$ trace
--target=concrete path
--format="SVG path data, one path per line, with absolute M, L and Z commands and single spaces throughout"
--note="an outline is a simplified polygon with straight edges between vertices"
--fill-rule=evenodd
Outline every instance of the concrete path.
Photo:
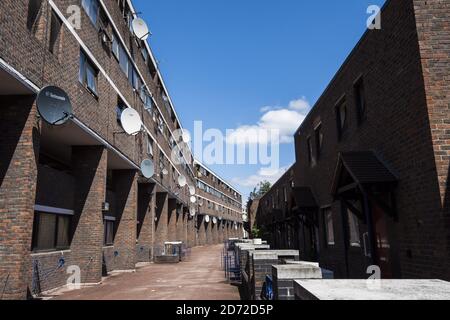
M 60 292 L 53 298 L 57 300 L 236 300 L 240 299 L 238 288 L 225 282 L 224 277 L 224 272 L 220 269 L 221 265 L 220 256 L 223 245 L 194 248 L 188 261 L 172 265 L 164 265 L 152 264 L 138 269 L 136 273 L 124 273 L 107 278 L 101 285 L 68 292 Z

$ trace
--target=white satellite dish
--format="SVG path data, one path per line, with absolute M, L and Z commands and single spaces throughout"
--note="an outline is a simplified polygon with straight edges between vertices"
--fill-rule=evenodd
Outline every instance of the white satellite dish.
M 167 169 L 163 169 L 162 172 L 163 175 L 168 175 L 169 173 Z
M 191 196 L 194 196 L 196 193 L 195 187 L 193 186 L 189 186 L 189 191 Z
M 196 211 L 195 207 L 191 207 L 190 209 L 190 213 L 191 217 L 194 217 L 196 215 Z
M 196 203 L 197 202 L 197 198 L 195 196 L 191 196 L 190 200 L 192 204 L 193 203 Z
M 215 217 L 213 217 L 213 223 L 216 224 L 217 224 L 217 218 Z
M 135 18 L 132 22 L 132 28 L 135 35 L 138 38 L 145 41 L 151 34 L 147 25 L 145 21 L 141 18 Z
M 135 110 L 131 108 L 127 108 L 122 112 L 121 117 L 121 123 L 124 130 L 128 135 L 136 135 L 141 131 L 143 124 L 140 116 L 138 112 Z
M 210 222 L 210 217 L 211 216 L 207 215 L 205 217 L 205 222 L 208 223 Z
M 235 230 L 238 230 L 238 226 L 239 225 L 235 224 Z
M 186 186 L 187 182 L 186 177 L 182 175 L 181 174 L 178 178 L 178 183 L 180 187 L 182 187 Z
M 203 206 L 204 204 L 204 203 L 203 199 L 199 199 L 198 204 L 200 205 L 198 206 Z
M 153 176 L 155 172 L 154 170 L 154 166 L 153 162 L 149 159 L 146 159 L 142 161 L 141 166 L 141 171 L 144 177 L 148 179 L 152 177 Z
M 189 143 L 191 140 L 191 136 L 189 132 L 187 131 L 183 131 L 182 135 L 182 139 L 184 143 Z

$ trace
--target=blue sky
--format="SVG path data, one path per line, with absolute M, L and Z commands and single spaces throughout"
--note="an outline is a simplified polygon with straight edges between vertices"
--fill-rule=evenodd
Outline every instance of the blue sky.
M 183 127 L 193 132 L 194 121 L 202 119 L 204 128 L 235 129 L 245 126 L 257 126 L 275 120 L 286 135 L 301 124 L 301 119 L 307 112 L 305 103 L 314 104 L 366 29 L 366 21 L 369 16 L 366 12 L 369 5 L 382 5 L 385 0 L 318 0 L 314 1 L 298 0 L 194 0 L 190 1 L 172 0 L 133 0 L 134 5 L 148 24 L 153 34 L 149 41 L 156 57 Z M 247 196 L 256 181 L 266 179 L 274 181 L 295 159 L 293 142 L 287 142 L 280 145 L 280 171 L 264 172 L 259 165 L 210 165 L 212 169 Z M 282 112 L 291 122 L 284 126 Z M 294 125 L 292 121 L 297 121 L 299 125 Z

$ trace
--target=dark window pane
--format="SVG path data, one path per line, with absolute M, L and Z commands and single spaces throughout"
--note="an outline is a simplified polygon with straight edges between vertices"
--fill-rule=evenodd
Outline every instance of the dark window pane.
M 56 247 L 59 248 L 67 248 L 70 246 L 69 241 L 69 237 L 70 225 L 71 217 L 69 216 L 58 216 L 58 223 L 57 238 Z
M 37 213 L 37 223 L 38 223 L 36 239 L 34 249 L 39 250 L 47 250 L 54 249 L 55 243 L 55 236 L 56 220 L 57 216 L 53 214 L 42 213 Z
M 53 10 L 52 11 L 51 21 L 50 40 L 49 45 L 49 49 L 51 53 L 55 53 L 55 48 L 62 25 L 62 22 Z
M 366 110 L 365 92 L 364 87 L 363 79 L 360 79 L 355 85 L 354 89 L 355 93 L 356 105 L 358 114 L 358 118 L 359 122 L 363 121 L 365 116 Z
M 80 64 L 79 75 L 79 79 L 80 83 L 84 84 L 85 83 L 86 73 L 86 58 L 83 52 L 80 52 Z
M 35 29 L 35 25 L 39 15 L 42 3 L 42 0 L 29 0 L 28 9 L 27 25 L 27 29 L 31 31 Z

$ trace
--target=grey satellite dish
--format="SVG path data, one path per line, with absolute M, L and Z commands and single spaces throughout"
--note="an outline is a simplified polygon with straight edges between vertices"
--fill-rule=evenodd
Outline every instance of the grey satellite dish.
M 169 173 L 167 169 L 163 169 L 162 172 L 163 175 L 168 175 Z
M 213 217 L 213 224 L 217 224 L 217 218 L 215 217 Z
M 196 203 L 197 202 L 197 198 L 195 196 L 191 196 L 190 200 L 192 204 L 193 203 Z
M 210 217 L 211 216 L 207 215 L 205 217 L 205 222 L 209 223 L 210 221 Z
M 194 196 L 196 193 L 195 187 L 193 186 L 189 186 L 189 191 L 191 196 Z
M 204 203 L 203 199 L 199 199 L 199 200 L 198 204 L 199 202 L 199 206 L 203 206 L 204 204 Z
M 124 130 L 128 135 L 136 135 L 141 131 L 143 124 L 140 116 L 138 112 L 135 110 L 131 108 L 127 108 L 122 112 L 121 117 L 121 123 Z
M 36 103 L 39 114 L 43 120 L 51 125 L 56 125 L 56 126 L 65 124 L 73 115 L 73 111 L 70 99 L 67 94 L 64 90 L 58 87 L 54 86 L 48 86 L 39 91 L 37 96 Z
M 141 40 L 146 40 L 151 34 L 146 23 L 145 22 L 142 18 L 135 18 L 132 22 L 132 28 L 135 35 L 135 36 Z
M 178 178 L 178 183 L 180 187 L 182 187 L 186 186 L 187 182 L 186 177 L 182 175 L 181 174 Z
M 142 161 L 141 166 L 141 171 L 144 177 L 148 179 L 152 177 L 153 176 L 155 172 L 154 170 L 154 166 L 153 162 L 149 159 L 146 159 Z

